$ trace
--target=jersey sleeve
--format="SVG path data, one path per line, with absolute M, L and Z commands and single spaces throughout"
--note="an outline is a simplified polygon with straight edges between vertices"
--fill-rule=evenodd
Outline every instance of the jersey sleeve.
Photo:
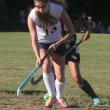
M 30 13 L 29 12 L 29 17 L 34 21 L 32 22 L 36 22 L 36 20 L 35 9 L 32 9 Z

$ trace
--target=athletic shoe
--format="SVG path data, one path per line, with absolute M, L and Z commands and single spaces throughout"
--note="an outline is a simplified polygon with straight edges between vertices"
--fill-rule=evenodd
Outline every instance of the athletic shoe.
M 56 98 L 55 98 L 51 96 L 49 96 L 49 97 L 45 104 L 45 107 L 52 107 L 54 103 L 55 105 L 56 102 Z
M 46 93 L 43 98 L 45 101 L 48 100 L 49 96 L 49 95 L 50 94 Z
M 61 98 L 57 99 L 57 101 L 60 105 L 62 108 L 67 108 L 68 106 L 68 105 L 65 99 L 64 98 Z
M 92 103 L 95 105 L 100 105 L 101 103 L 101 101 L 99 97 L 94 97 L 96 98 L 92 98 Z

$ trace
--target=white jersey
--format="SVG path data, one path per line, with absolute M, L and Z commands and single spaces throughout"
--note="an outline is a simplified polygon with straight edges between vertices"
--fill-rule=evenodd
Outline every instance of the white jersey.
M 38 42 L 43 42 L 49 44 L 47 43 L 52 43 L 57 41 L 62 38 L 61 31 L 61 27 L 60 18 L 63 11 L 63 7 L 54 3 L 49 2 L 51 3 L 49 3 L 50 8 L 50 12 L 49 14 L 57 19 L 57 23 L 55 25 L 51 26 L 42 26 L 42 24 L 38 16 L 35 11 L 35 8 L 31 10 L 30 15 L 29 13 L 29 17 L 31 17 L 33 21 L 36 25 L 36 29 L 38 40 Z

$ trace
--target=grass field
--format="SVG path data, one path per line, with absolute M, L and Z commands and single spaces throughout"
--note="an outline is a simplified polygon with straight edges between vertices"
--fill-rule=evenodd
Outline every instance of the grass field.
M 24 97 L 17 97 L 16 95 L 16 91 L 18 87 L 24 79 L 29 72 L 31 71 L 35 64 L 35 58 L 31 45 L 31 40 L 29 34 L 29 33 L 10 32 L 10 33 L 6 32 L 6 33 L 1 32 L 0 35 L 0 109 L 3 110 L 46 110 L 48 109 L 44 107 L 44 102 L 43 98 L 42 98 L 46 90 L 42 80 L 38 85 L 33 85 L 33 86 L 29 83 L 25 90 L 25 91 L 28 94 Z M 71 108 L 66 109 L 69 110 L 110 110 L 110 35 L 108 34 L 92 34 L 90 40 L 80 45 L 81 51 L 81 72 L 83 77 L 88 80 L 98 95 L 101 97 L 102 101 L 102 105 L 98 106 L 95 106 L 91 105 L 89 97 L 82 91 L 79 88 L 72 80 L 70 75 L 68 66 L 66 66 L 66 84 L 65 95 L 68 101 L 71 105 Z M 57 105 L 56 105 L 52 108 L 48 110 L 63 110 Z M 41 72 L 37 73 L 40 74 Z

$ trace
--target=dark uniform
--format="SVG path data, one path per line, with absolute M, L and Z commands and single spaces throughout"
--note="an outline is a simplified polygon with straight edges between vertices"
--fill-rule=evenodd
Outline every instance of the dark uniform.
M 65 62 L 67 65 L 68 61 L 72 61 L 75 62 L 80 63 L 80 55 L 81 54 L 77 53 L 77 47 L 75 48 L 68 53 L 65 58 Z M 75 36 L 74 34 L 65 46 L 66 50 L 66 52 L 72 47 L 76 44 L 76 36 L 77 38 L 76 33 Z

